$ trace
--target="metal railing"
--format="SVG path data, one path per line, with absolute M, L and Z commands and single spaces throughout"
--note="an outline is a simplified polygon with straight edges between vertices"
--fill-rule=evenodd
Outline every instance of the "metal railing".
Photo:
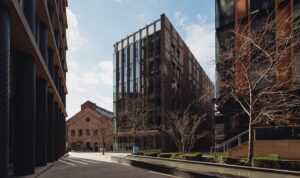
M 228 140 L 220 144 L 217 144 L 213 147 L 211 147 L 211 155 L 215 152 L 224 152 L 228 151 L 228 150 L 241 145 L 243 143 L 249 140 L 248 134 L 249 132 L 247 129 L 246 131 L 239 134 L 232 138 L 231 138 Z

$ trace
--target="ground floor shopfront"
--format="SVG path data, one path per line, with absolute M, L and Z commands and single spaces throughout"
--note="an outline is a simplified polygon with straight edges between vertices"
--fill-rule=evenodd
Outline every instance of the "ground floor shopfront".
M 162 148 L 162 141 L 161 136 L 158 131 L 149 131 L 145 132 L 139 132 L 135 134 L 128 132 L 120 132 L 116 134 L 115 134 L 114 138 L 113 151 L 121 152 L 124 151 L 131 151 L 133 146 L 138 146 L 140 151 L 141 150 L 161 150 Z

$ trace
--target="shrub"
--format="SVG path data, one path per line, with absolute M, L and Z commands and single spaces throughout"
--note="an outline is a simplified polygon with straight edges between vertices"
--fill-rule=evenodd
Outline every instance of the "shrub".
M 202 153 L 200 152 L 197 152 L 193 153 L 187 153 L 182 155 L 182 158 L 186 160 L 191 160 L 200 161 L 202 158 Z
M 144 155 L 145 156 L 157 157 L 159 153 L 157 152 L 145 152 Z
M 218 163 L 224 164 L 226 163 L 230 163 L 232 160 L 230 157 L 228 152 L 216 152 L 213 154 L 214 160 Z
M 171 157 L 173 159 L 182 159 L 182 155 L 184 154 L 181 153 L 173 153 Z
M 259 157 L 254 158 L 252 162 L 252 166 L 258 167 L 271 168 L 280 168 L 280 160 L 279 155 L 275 154 L 272 154 L 270 155 Z
M 172 153 L 160 153 L 158 156 L 162 158 L 171 158 L 172 157 Z

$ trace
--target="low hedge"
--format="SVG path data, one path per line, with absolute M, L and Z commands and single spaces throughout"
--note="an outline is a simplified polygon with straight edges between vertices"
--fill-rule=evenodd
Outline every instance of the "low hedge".
M 193 153 L 187 153 L 182 155 L 182 158 L 186 160 L 191 160 L 198 161 L 202 160 L 202 153 L 200 152 L 197 152 Z
M 270 155 L 259 157 L 254 158 L 252 162 L 252 166 L 258 167 L 269 168 L 281 168 L 280 160 L 279 155 L 275 154 L 272 154 Z
M 172 157 L 172 153 L 160 153 L 158 156 L 162 158 L 171 158 Z
M 157 157 L 159 154 L 158 152 L 145 152 L 144 155 L 145 156 Z

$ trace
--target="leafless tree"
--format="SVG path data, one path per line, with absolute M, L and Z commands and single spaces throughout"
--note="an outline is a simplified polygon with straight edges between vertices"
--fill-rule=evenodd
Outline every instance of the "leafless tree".
M 196 142 L 200 139 L 211 134 L 212 132 L 202 127 L 208 122 L 209 116 L 208 118 L 209 113 L 207 112 L 212 112 L 213 109 L 212 106 L 213 91 L 208 91 L 204 93 L 203 92 L 201 97 L 195 97 L 198 98 L 188 105 L 183 111 L 179 111 L 175 112 L 171 111 L 167 112 L 166 121 L 161 127 L 163 132 L 167 133 L 171 138 L 174 142 L 178 150 L 183 153 L 186 153 L 191 151 L 195 145 Z M 211 111 L 208 110 L 211 109 Z
M 300 86 L 294 76 L 295 63 L 293 59 L 295 50 L 299 47 L 299 39 L 294 39 L 299 37 L 299 21 L 294 21 L 293 17 L 289 15 L 289 10 L 287 7 L 284 11 L 270 12 L 266 15 L 262 16 L 259 15 L 251 19 L 241 20 L 236 25 L 234 30 L 227 33 L 225 39 L 221 43 L 220 61 L 217 65 L 217 69 L 219 76 L 218 84 L 221 89 L 221 96 L 219 100 L 219 105 L 225 105 L 233 101 L 247 117 L 249 121 L 248 162 L 252 162 L 253 156 L 253 140 L 254 136 L 253 131 L 254 126 L 259 125 L 277 125 L 290 124 L 294 123 L 296 118 L 299 118 L 300 114 L 299 108 L 300 104 L 300 98 L 299 96 Z
M 153 110 L 153 106 L 147 102 L 146 98 L 143 97 L 143 96 L 139 96 L 134 98 L 130 97 L 126 97 L 124 105 L 118 113 L 118 117 L 121 122 L 122 129 L 129 132 L 133 137 L 133 141 L 134 147 L 136 144 L 136 138 L 139 130 L 140 131 L 145 131 L 154 127 L 154 125 L 150 124 L 149 123 L 149 117 L 151 113 Z
M 96 140 L 100 140 L 102 143 L 102 148 L 103 146 L 102 152 L 103 156 L 105 153 L 105 149 L 108 139 L 112 138 L 113 130 L 112 121 L 107 117 L 103 115 L 99 114 L 98 114 L 96 118 L 97 119 L 97 123 L 96 121 L 94 126 L 93 124 L 94 133 L 92 133 Z

